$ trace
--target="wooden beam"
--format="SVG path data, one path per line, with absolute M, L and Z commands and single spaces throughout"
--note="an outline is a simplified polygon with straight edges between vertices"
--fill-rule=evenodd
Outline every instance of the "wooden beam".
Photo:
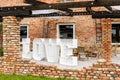
M 76 2 L 61 3 L 46 4 L 33 6 L 20 6 L 6 7 L 0 7 L 0 10 L 3 11 L 8 11 L 8 9 L 10 10 L 14 9 L 15 10 L 23 9 L 21 10 L 37 10 L 52 9 L 62 9 L 75 8 L 90 7 L 94 7 L 98 6 L 96 7 L 103 6 L 113 6 L 120 5 L 120 0 L 100 0 L 96 1 L 90 1 Z
M 29 9 L 33 7 L 29 5 L 30 6 L 16 6 L 4 7 L 0 7 L 0 12 L 5 11 L 11 11 L 24 10 L 31 10 Z
M 110 6 L 106 6 L 104 7 L 108 9 L 106 10 L 110 10 L 108 11 L 112 12 L 112 7 Z
M 120 14 L 103 14 L 105 15 L 101 14 L 103 15 L 99 14 L 94 14 L 96 15 L 92 15 L 92 18 L 120 18 Z
M 23 16 L 27 15 L 31 15 L 33 13 L 30 11 L 18 10 L 16 11 L 10 11 L 4 12 L 0 12 L 0 16 L 16 16 L 23 15 Z
M 113 11 L 110 13 L 107 11 L 101 11 L 103 12 L 99 11 L 98 11 L 93 14 L 92 13 L 92 18 L 120 18 L 120 10 L 116 10 L 118 11 Z
M 49 3 L 42 2 L 35 0 L 25 0 L 24 3 L 26 3 L 34 5 L 40 5 L 47 4 Z
M 54 8 L 58 9 L 62 9 L 65 8 L 63 9 L 68 8 L 76 8 L 89 7 L 94 7 L 98 6 L 96 7 L 103 6 L 111 6 L 120 5 L 120 0 L 99 0 L 101 1 L 98 0 L 97 2 L 93 1 L 89 1 L 77 2 L 61 3 L 58 3 L 46 5 L 40 5 L 42 6 L 38 5 L 40 6 L 35 6 L 36 9 L 54 9 Z
M 95 11 L 91 13 L 87 12 L 75 12 L 67 13 L 63 13 L 59 14 L 61 13 L 57 13 L 43 14 L 31 15 L 17 16 L 18 17 L 48 17 L 61 16 L 74 16 L 87 15 L 92 15 L 93 18 L 120 18 L 120 11 L 114 11 L 111 13 L 110 13 L 106 11 Z
M 86 11 L 92 14 L 92 12 L 95 12 L 90 8 L 92 7 L 86 7 Z
M 32 6 L 40 5 L 44 5 L 42 4 L 50 5 L 48 3 L 42 2 L 35 0 L 25 0 L 25 3 L 32 4 Z M 61 8 L 59 9 L 57 10 L 59 10 L 67 12 L 72 12 L 72 10 L 67 8 L 62 8 L 64 9 Z M 55 7 L 54 9 L 56 9 Z
M 57 9 L 63 11 L 70 13 L 68 12 L 73 12 L 71 11 L 73 10 L 69 9 L 65 8 L 67 9 Z
M 103 15 L 103 17 L 105 17 L 104 15 L 109 16 L 107 17 L 111 16 L 112 18 L 112 15 L 115 15 L 116 18 L 117 13 L 119 16 L 120 12 L 120 11 L 112 11 L 111 14 L 107 11 L 94 11 L 90 8 L 92 7 L 95 6 L 93 7 L 100 6 L 109 6 L 120 5 L 120 0 L 98 0 L 96 1 L 89 1 L 77 2 L 61 3 L 47 4 L 47 3 L 40 5 L 36 5 L 22 6 L 18 6 L 4 7 L 0 7 L 0 16 L 16 16 L 31 17 L 40 17 L 38 16 L 42 17 L 57 16 L 65 16 L 80 15 L 93 15 L 93 17 L 99 15 Z M 32 15 L 31 11 L 34 10 L 44 10 L 47 9 L 54 9 L 63 10 L 70 13 L 60 13 L 44 14 L 36 15 Z M 67 8 L 80 8 L 82 7 L 88 7 L 85 9 L 89 12 L 71 12 L 73 11 Z M 109 9 L 110 11 L 110 7 L 106 7 Z M 36 3 L 35 1 L 34 3 Z
M 16 17 L 48 17 L 61 16 L 71 16 L 75 15 L 73 16 L 84 15 L 91 15 L 87 12 L 73 12 L 69 13 L 56 13 L 44 14 L 31 15 L 19 16 Z

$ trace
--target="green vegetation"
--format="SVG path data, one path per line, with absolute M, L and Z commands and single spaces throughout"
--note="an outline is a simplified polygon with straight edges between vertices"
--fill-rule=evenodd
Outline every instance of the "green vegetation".
M 0 47 L 0 52 L 3 52 L 3 47 Z
M 3 47 L 0 47 L 0 56 L 3 56 Z
M 20 75 L 12 74 L 14 75 L 6 74 L 0 74 L 0 80 L 76 80 L 74 79 L 59 78 L 50 78 L 42 76 L 38 76 L 24 75 Z

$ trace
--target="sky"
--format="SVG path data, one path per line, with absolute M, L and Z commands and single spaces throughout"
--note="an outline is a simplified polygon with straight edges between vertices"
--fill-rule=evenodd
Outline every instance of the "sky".
M 112 6 L 112 8 L 119 9 L 120 11 L 120 6 Z

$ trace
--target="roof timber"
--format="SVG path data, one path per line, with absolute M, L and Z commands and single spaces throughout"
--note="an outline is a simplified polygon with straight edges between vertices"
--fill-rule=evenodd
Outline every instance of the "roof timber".
M 41 5 L 46 4 L 48 3 L 38 1 L 36 0 L 25 0 L 24 3 L 35 5 Z
M 32 6 L 41 5 L 45 5 L 43 4 L 50 5 L 48 3 L 42 2 L 35 0 L 25 0 L 25 3 L 31 4 Z M 72 10 L 67 8 L 62 9 L 62 8 L 57 9 L 59 10 L 67 12 L 72 12 Z M 53 8 L 56 9 L 56 8 L 57 7 Z
M 27 0 L 24 2 L 29 4 L 31 5 L 21 6 L 16 6 L 4 7 L 0 7 L 0 16 L 11 16 L 26 17 L 42 17 L 57 16 L 68 16 L 83 15 L 92 15 L 94 19 L 95 17 L 97 18 L 101 18 L 106 17 L 104 16 L 105 14 L 107 18 L 108 17 L 111 17 L 116 18 L 120 17 L 120 12 L 119 10 L 115 11 L 114 12 L 110 6 L 116 6 L 120 5 L 120 0 L 102 0 L 88 1 L 76 2 L 60 3 L 56 3 L 50 4 L 42 2 L 41 2 L 34 0 Z M 55 13 L 44 14 L 40 14 L 34 15 L 32 14 L 32 10 L 45 10 L 48 9 L 55 9 L 67 12 L 68 13 L 63 13 L 59 12 Z M 103 6 L 109 10 L 109 12 L 107 11 L 94 11 L 90 8 L 93 7 L 100 7 L 98 6 Z M 82 8 L 84 7 L 86 8 L 86 12 L 71 12 L 73 11 L 69 8 Z M 117 15 L 118 13 L 118 17 Z M 100 17 L 97 17 L 98 16 Z
M 17 10 L 15 11 L 10 11 L 0 12 L 0 16 L 14 16 L 12 15 L 17 16 L 23 15 L 23 16 L 27 15 L 31 15 L 33 13 L 31 11 L 25 10 Z
M 112 11 L 112 7 L 110 6 L 106 6 L 104 7 L 108 9 L 106 10 Z
M 120 10 L 116 11 L 112 11 L 114 12 L 110 13 L 106 11 L 102 11 L 90 12 L 77 12 L 63 13 L 55 13 L 45 14 L 31 15 L 17 16 L 18 17 L 48 17 L 61 16 L 69 16 L 73 17 L 71 16 L 85 15 L 92 15 L 92 18 L 120 18 Z
M 120 5 L 120 0 L 99 0 L 101 1 L 97 0 L 99 1 L 89 1 L 75 2 L 61 3 L 47 4 L 38 5 L 30 6 L 32 5 L 26 6 L 18 6 L 4 7 L 0 7 L 1 12 L 2 11 L 15 10 L 19 9 L 17 10 L 21 9 L 24 10 L 22 9 L 27 10 L 37 10 L 52 9 L 61 9 L 76 8 L 88 7 L 92 7 L 107 6 L 115 6 Z
M 92 15 L 92 18 L 120 18 L 120 14 L 101 14 L 103 15 L 99 14 L 94 14 L 96 15 Z
M 102 0 L 100 1 L 96 1 L 98 2 L 93 1 L 89 1 L 79 2 L 74 2 L 64 3 L 60 3 L 45 5 L 43 5 L 39 6 L 41 5 L 36 6 L 36 9 L 50 9 L 57 8 L 55 9 L 66 8 L 76 8 L 89 7 L 93 7 L 106 6 L 111 6 L 120 5 L 120 0 L 103 0 L 105 1 Z

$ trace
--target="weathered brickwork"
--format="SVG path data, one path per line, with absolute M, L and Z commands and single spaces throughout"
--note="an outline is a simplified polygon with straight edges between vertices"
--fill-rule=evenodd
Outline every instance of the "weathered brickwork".
M 16 68 L 15 69 L 17 70 L 15 70 L 17 74 L 27 74 L 42 75 L 52 77 L 61 77 L 72 78 L 76 78 L 82 80 L 119 80 L 120 78 L 120 65 L 107 63 L 108 62 L 99 62 L 99 60 L 96 64 L 95 62 L 92 67 L 84 67 L 83 70 L 79 70 L 65 69 L 59 69 L 55 66 L 54 65 L 52 66 L 53 65 L 49 66 L 42 65 L 38 64 L 40 65 L 33 63 L 35 62 L 31 62 L 34 64 L 32 65 L 33 64 L 29 64 L 25 62 L 23 63 L 25 64 L 16 64 Z
M 90 44 L 90 45 L 95 43 L 96 42 L 96 38 L 95 35 L 96 37 L 95 27 L 95 23 L 94 19 L 91 18 L 91 16 L 76 16 L 74 17 L 69 17 L 63 18 L 65 17 L 60 17 L 56 19 L 56 18 L 51 19 L 37 18 L 31 18 L 23 19 L 20 24 L 21 24 L 25 25 L 24 24 L 29 26 L 29 35 L 28 33 L 30 40 L 31 38 L 31 42 L 34 38 L 46 37 L 51 38 L 56 38 L 57 36 L 57 24 L 60 23 L 74 23 L 75 25 L 75 38 L 79 40 L 78 43 L 80 46 L 82 42 L 83 45 L 83 43 Z M 10 6 L 23 4 L 24 0 L 7 0 L 5 1 L 1 0 L 1 1 L 0 5 L 3 6 Z M 58 0 L 39 0 L 41 1 L 50 3 L 54 3 Z M 43 31 L 45 25 L 49 26 L 47 27 L 48 31 L 46 35 L 44 34 L 43 33 L 44 29 Z M 84 8 L 82 9 L 75 9 L 75 11 L 78 10 L 83 11 L 87 10 Z M 76 1 L 93 1 L 91 0 L 73 0 Z M 44 22 L 45 19 L 45 24 Z
M 20 38 L 19 31 L 19 23 L 18 23 L 16 18 L 12 16 L 8 16 L 10 17 L 4 17 L 3 20 L 3 42 L 4 52 L 4 57 L 2 59 L 2 65 L 0 67 L 0 72 L 3 73 L 8 73 L 25 74 L 42 75 L 52 77 L 59 77 L 74 78 L 82 80 L 120 80 L 120 65 L 116 64 L 114 64 L 101 60 L 103 61 L 99 61 L 96 63 L 94 63 L 92 67 L 87 67 L 89 68 L 84 67 L 82 70 L 66 69 L 58 69 L 56 66 L 52 65 L 47 66 L 39 63 L 37 63 L 31 60 L 25 60 L 21 58 L 19 50 L 20 44 L 19 45 Z
M 120 80 L 120 65 L 118 64 L 114 64 L 109 62 L 111 58 L 111 20 L 109 19 L 102 19 L 102 44 L 103 52 L 102 56 L 107 62 L 105 61 L 99 61 L 96 63 L 94 63 L 92 67 L 85 67 L 81 70 L 65 69 L 58 69 L 56 66 L 52 65 L 47 66 L 33 61 L 31 60 L 25 60 L 21 58 L 20 49 L 20 25 L 28 25 L 29 29 L 29 37 L 32 41 L 35 38 L 57 38 L 57 24 L 62 23 L 71 23 L 75 24 L 75 38 L 78 39 L 78 44 L 79 46 L 84 43 L 88 44 L 90 45 L 95 43 L 96 41 L 96 33 L 95 20 L 90 17 L 92 16 L 85 16 L 81 15 L 83 16 L 68 17 L 64 17 L 48 18 L 25 18 L 18 22 L 17 18 L 13 16 L 3 17 L 3 39 L 4 55 L 0 60 L 1 65 L 0 66 L 0 72 L 3 73 L 8 73 L 25 74 L 42 75 L 52 77 L 57 77 L 76 78 L 82 80 Z M 0 6 L 1 5 L 7 6 L 16 5 L 17 3 L 22 4 L 23 4 L 23 0 L 4 0 L 4 2 L 3 4 L 3 0 L 1 0 Z M 48 3 L 50 3 L 55 0 L 46 0 L 51 2 Z M 82 1 L 87 1 L 85 0 L 84 0 Z M 10 2 L 9 4 L 7 3 Z M 47 26 L 47 31 L 46 29 Z M 77 1 L 79 0 L 75 0 Z
M 18 63 L 17 63 L 14 65 L 15 71 L 14 73 L 19 74 L 26 74 L 24 75 L 29 74 L 27 75 L 31 74 L 39 76 L 45 76 L 58 78 L 57 77 L 73 78 L 81 80 L 120 80 L 120 65 L 116 64 L 113 64 L 105 62 L 98 61 L 98 62 L 93 64 L 93 66 L 89 67 L 85 67 L 81 70 L 67 69 L 58 69 L 56 66 L 52 65 L 47 66 L 40 64 L 38 64 L 35 62 L 27 60 L 22 60 Z M 1 69 L 0 71 L 2 71 Z
M 7 16 L 9 17 L 3 17 L 3 46 L 4 50 L 3 48 L 4 54 L 4 56 L 2 62 L 3 60 L 3 65 L 4 67 L 3 68 L 5 73 L 14 73 L 14 66 L 15 62 L 20 55 L 20 30 L 18 25 L 19 25 L 18 21 L 17 21 L 16 17 L 12 16 Z
M 111 36 L 112 32 L 111 19 L 102 19 L 102 45 L 103 51 L 102 56 L 105 60 L 110 61 L 111 59 L 111 44 L 112 43 L 111 39 L 112 41 Z
M 28 36 L 31 40 L 31 42 L 34 38 L 38 38 L 42 37 L 43 28 L 44 24 L 43 26 L 44 21 L 42 19 L 38 18 L 25 18 L 21 20 L 20 25 L 27 25 L 28 27 Z
M 25 4 L 24 2 L 23 4 L 24 0 L 0 0 L 0 6 L 19 6 L 17 5 L 21 6 L 19 5 L 25 5 Z
M 90 44 L 95 44 L 96 40 L 96 33 L 95 20 L 90 17 L 92 16 L 76 16 L 72 17 L 68 17 L 64 18 L 65 17 L 51 18 L 52 19 L 48 18 L 26 18 L 20 21 L 22 22 L 19 24 L 23 25 L 21 24 L 26 25 L 28 25 L 29 37 L 31 40 L 31 41 L 35 38 L 57 38 L 57 25 L 61 23 L 63 24 L 67 24 L 71 23 L 75 24 L 75 38 L 78 39 L 78 44 L 79 46 L 84 43 L 88 44 L 92 45 Z M 47 28 L 47 32 L 45 32 L 46 30 Z

